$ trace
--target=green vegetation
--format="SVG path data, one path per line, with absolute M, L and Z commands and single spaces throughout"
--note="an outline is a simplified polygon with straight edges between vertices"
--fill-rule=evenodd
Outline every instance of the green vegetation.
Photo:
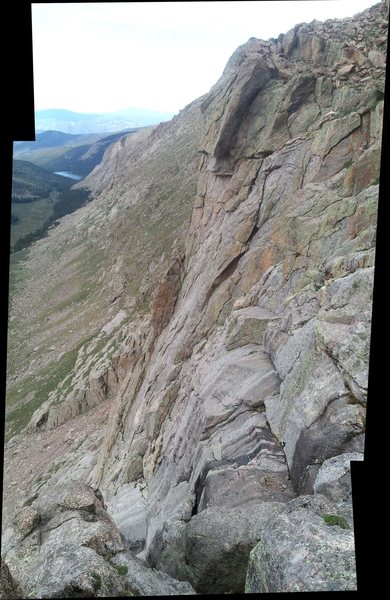
M 364 28 L 363 33 L 363 39 L 368 49 L 371 47 L 375 39 L 378 35 L 378 29 L 374 24 L 373 26 L 369 26 Z
M 6 440 L 23 430 L 27 425 L 31 418 L 35 410 L 39 408 L 48 398 L 50 392 L 54 390 L 72 371 L 74 367 L 80 347 L 89 340 L 84 340 L 78 346 L 62 356 L 61 359 L 56 361 L 48 366 L 39 377 L 32 375 L 25 378 L 22 382 L 7 389 L 7 405 L 10 411 L 6 419 L 6 430 L 5 434 Z M 32 391 L 36 391 L 34 397 L 28 402 L 24 402 L 13 410 L 11 406 L 22 400 Z
M 92 571 L 91 576 L 93 580 L 93 586 L 95 590 L 96 591 L 100 590 L 102 585 L 102 580 L 101 576 L 97 573 Z
M 33 231 L 18 239 L 12 247 L 11 252 L 16 252 L 23 249 L 28 247 L 30 245 L 35 241 L 45 236 L 47 232 L 50 222 L 48 219 L 43 225 Z
M 125 565 L 119 565 L 115 567 L 119 575 L 124 575 L 128 573 L 128 567 Z
M 35 142 L 23 142 L 15 145 L 14 154 L 16 159 L 22 159 L 51 172 L 67 171 L 84 177 L 90 173 L 96 165 L 101 162 L 104 152 L 111 143 L 128 133 L 134 132 L 140 128 L 134 128 L 111 134 L 70 134 L 54 131 L 46 131 L 38 134 Z
M 20 203 L 28 203 L 40 198 L 45 198 L 49 196 L 52 190 L 60 191 L 64 191 L 70 188 L 74 181 L 64 177 L 55 174 L 24 160 L 13 160 L 12 188 L 12 194 L 13 202 Z
M 344 163 L 343 168 L 346 168 L 347 169 L 351 167 L 353 163 L 353 161 L 354 160 L 350 159 L 348 160 Z
M 68 178 L 57 175 L 24 160 L 14 160 L 13 165 L 12 200 L 11 233 L 11 251 L 16 252 L 27 247 L 36 240 L 46 235 L 50 226 L 56 223 L 58 219 L 65 215 L 73 212 L 85 204 L 89 199 L 89 192 L 85 189 L 70 189 L 75 182 Z
M 84 188 L 80 189 L 67 189 L 58 193 L 55 201 L 52 196 L 40 202 L 36 200 L 30 210 L 23 209 L 16 217 L 19 223 L 23 219 L 23 225 L 19 229 L 19 236 L 13 235 L 11 229 L 11 239 L 15 240 L 15 237 L 17 237 L 12 246 L 12 252 L 17 252 L 22 249 L 27 247 L 38 239 L 44 237 L 52 224 L 56 225 L 58 220 L 65 215 L 73 212 L 84 205 L 89 199 L 89 192 Z M 27 229 L 27 233 L 21 233 Z
M 326 514 L 322 516 L 324 521 L 328 526 L 338 526 L 344 529 L 348 529 L 350 527 L 349 526 L 346 520 L 342 517 L 338 515 Z

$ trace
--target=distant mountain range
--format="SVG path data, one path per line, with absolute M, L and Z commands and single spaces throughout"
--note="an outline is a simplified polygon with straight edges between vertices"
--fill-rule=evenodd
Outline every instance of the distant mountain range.
M 174 116 L 174 112 L 165 112 L 131 108 L 125 110 L 106 113 L 80 113 L 67 110 L 55 108 L 35 111 L 35 121 L 36 133 L 50 130 L 54 130 L 71 134 L 80 134 L 114 132 L 121 130 L 155 125 L 163 121 L 168 121 Z
M 54 130 L 47 130 L 47 131 L 36 133 L 36 140 L 32 141 L 18 141 L 14 143 L 14 153 L 19 155 L 43 148 L 66 147 L 73 147 L 80 144 L 93 143 L 102 137 L 102 133 L 82 134 L 72 134 Z

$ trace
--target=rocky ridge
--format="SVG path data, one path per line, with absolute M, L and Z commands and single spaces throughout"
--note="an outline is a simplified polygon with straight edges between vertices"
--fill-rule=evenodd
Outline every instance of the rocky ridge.
M 69 430 L 75 417 L 88 410 L 91 418 L 106 401 L 110 412 L 105 428 L 97 427 L 92 441 L 84 437 L 79 450 L 66 451 L 54 474 L 43 470 L 39 494 L 76 477 L 101 490 L 109 511 L 131 550 L 149 565 L 203 593 L 356 589 L 349 461 L 363 458 L 371 309 L 388 16 L 386 1 L 353 18 L 298 25 L 280 38 L 266 42 L 252 38 L 234 53 L 217 85 L 168 123 L 115 143 L 86 182 L 96 197 L 92 203 L 64 220 L 48 239 L 35 244 L 26 268 L 45 267 L 43 251 L 57 251 L 62 242 L 65 263 L 81 264 L 86 248 L 96 243 L 103 255 L 90 280 L 99 284 L 74 316 L 77 331 L 60 343 L 78 346 L 68 389 L 61 380 L 29 420 L 28 432 L 12 439 L 10 448 L 28 438 L 37 440 Z M 6 545 L 5 556 L 12 574 L 17 571 L 12 553 Z M 15 315 L 23 301 L 15 298 Z M 301 553 L 294 552 L 298 535 Z M 147 164 L 151 178 L 143 177 Z M 82 341 L 89 327 L 90 340 Z M 75 227 L 79 246 L 75 252 Z

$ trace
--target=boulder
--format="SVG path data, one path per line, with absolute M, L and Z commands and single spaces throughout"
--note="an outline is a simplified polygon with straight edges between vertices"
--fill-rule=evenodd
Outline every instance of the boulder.
M 29 534 L 37 525 L 39 523 L 40 517 L 39 513 L 34 509 L 29 506 L 24 506 L 21 510 L 16 516 L 14 520 L 15 525 L 21 534 L 25 536 Z
M 265 522 L 272 516 L 282 509 L 282 504 L 278 502 L 252 503 L 242 508 L 222 509 L 218 507 L 206 509 L 191 519 L 187 525 L 177 523 L 175 530 L 172 523 L 162 535 L 163 550 L 158 559 L 157 567 L 179 579 L 187 579 L 198 593 L 206 594 L 223 593 L 243 593 L 248 562 L 250 552 L 260 538 Z
M 346 519 L 351 527 L 353 526 L 352 505 L 352 486 L 350 468 L 351 461 L 361 461 L 364 457 L 363 453 L 357 452 L 347 452 L 340 455 L 325 460 L 319 470 L 314 482 L 313 489 L 315 494 L 321 494 L 337 505 L 338 512 Z
M 71 510 L 85 510 L 89 512 L 96 512 L 96 508 L 99 501 L 92 488 L 80 482 L 73 481 L 69 484 L 64 486 L 60 491 L 58 495 L 57 504 L 60 507 Z
M 337 514 L 333 505 L 320 495 L 313 496 L 302 496 L 289 502 L 283 509 L 269 519 L 263 527 L 259 543 L 251 550 L 245 588 L 246 593 L 329 591 L 356 590 L 356 571 L 353 532 L 343 517 Z
M 151 568 L 138 558 L 134 556 L 129 552 L 116 555 L 112 560 L 112 563 L 118 571 L 124 574 L 127 586 L 130 592 L 137 596 L 154 596 L 177 595 L 194 595 L 195 591 L 191 585 L 185 581 L 179 581 L 171 577 L 164 572 Z
M 14 526 L 5 531 L 3 546 L 5 558 L 13 574 L 26 592 L 24 597 L 35 598 L 113 597 L 135 595 L 166 595 L 195 593 L 189 584 L 175 581 L 166 574 L 154 571 L 133 556 L 114 523 L 105 510 L 101 493 L 80 481 L 71 481 L 65 485 L 60 485 L 37 497 L 30 506 L 24 507 L 15 517 Z M 12 594 L 18 589 L 3 561 L 1 583 L 6 598 L 19 597 Z

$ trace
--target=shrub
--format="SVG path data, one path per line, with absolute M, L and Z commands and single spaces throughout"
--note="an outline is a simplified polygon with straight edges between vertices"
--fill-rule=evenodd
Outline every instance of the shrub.
M 326 514 L 322 516 L 324 521 L 328 526 L 338 526 L 344 529 L 348 529 L 350 527 L 349 526 L 346 520 L 342 517 L 338 515 Z
M 115 567 L 117 568 L 116 569 L 119 575 L 124 575 L 128 573 L 128 567 L 125 565 L 119 565 Z

